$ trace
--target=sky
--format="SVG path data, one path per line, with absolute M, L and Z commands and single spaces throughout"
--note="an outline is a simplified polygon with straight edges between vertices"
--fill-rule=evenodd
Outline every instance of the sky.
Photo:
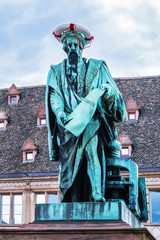
M 160 0 L 63 0 L 0 0 L 0 88 L 9 88 L 13 83 L 18 87 L 25 86 L 46 84 L 47 76 L 50 66 L 60 63 L 66 56 L 62 49 L 62 45 L 56 40 L 52 34 L 56 27 L 62 24 L 73 23 L 81 25 L 87 28 L 94 37 L 91 47 L 84 50 L 83 56 L 89 58 L 93 58 L 105 60 L 113 77 L 132 77 L 160 75 Z

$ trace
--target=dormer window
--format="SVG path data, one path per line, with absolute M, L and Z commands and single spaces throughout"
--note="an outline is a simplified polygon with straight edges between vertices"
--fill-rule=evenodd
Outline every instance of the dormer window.
M 33 142 L 31 138 L 27 138 L 23 145 L 22 149 L 23 153 L 23 162 L 33 162 L 35 159 L 35 157 L 37 153 L 37 148 Z
M 8 99 L 8 103 L 9 105 L 13 105 L 18 104 L 18 102 L 20 98 L 20 93 L 15 85 L 13 84 L 10 88 L 8 92 L 7 91 Z
M 5 112 L 0 112 L 0 130 L 5 130 L 7 126 L 8 122 L 8 118 Z
M 127 116 L 127 120 L 125 121 L 130 122 L 136 122 L 138 121 L 139 113 L 139 108 L 136 102 L 136 101 L 131 98 L 131 99 L 127 101 L 126 106 Z
M 46 115 L 45 106 L 42 104 L 41 104 L 38 109 L 36 113 L 37 121 L 37 126 L 41 127 L 46 126 Z
M 121 143 L 122 147 L 120 154 L 121 157 L 129 158 L 131 157 L 132 147 L 132 141 L 130 139 L 128 134 L 124 133 L 120 135 L 119 138 L 119 142 Z

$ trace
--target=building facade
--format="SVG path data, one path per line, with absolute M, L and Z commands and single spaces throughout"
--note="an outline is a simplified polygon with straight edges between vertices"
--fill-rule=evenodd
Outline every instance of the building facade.
M 22 87 L 18 88 L 14 84 L 8 89 L 1 89 L 0 92 L 0 228 L 9 227 L 16 227 L 22 224 L 34 221 L 35 203 L 45 203 L 60 202 L 60 197 L 58 183 L 58 162 L 50 162 L 48 152 L 48 141 L 45 111 L 45 85 L 39 86 Z M 149 220 L 145 225 L 157 239 L 160 239 L 160 175 L 159 142 L 159 95 L 158 88 L 160 76 L 153 77 L 121 78 L 115 80 L 119 89 L 123 96 L 127 111 L 127 121 L 121 124 L 117 124 L 119 139 L 122 145 L 121 157 L 135 161 L 139 167 L 139 176 L 144 176 L 146 179 L 149 216 Z

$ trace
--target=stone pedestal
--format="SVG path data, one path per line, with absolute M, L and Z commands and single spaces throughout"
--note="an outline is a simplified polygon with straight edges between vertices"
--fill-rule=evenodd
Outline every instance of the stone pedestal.
M 128 224 L 132 227 L 141 227 L 141 223 L 139 221 L 126 206 L 124 202 L 122 201 L 119 201 L 115 202 L 89 202 L 77 203 L 79 202 L 73 203 L 66 203 L 42 204 L 38 204 L 36 205 L 35 216 L 35 222 L 46 221 L 58 221 L 56 220 L 63 221 L 68 220 L 77 221 L 81 220 L 82 221 L 100 220 L 100 221 L 104 220 L 111 221 L 122 221 Z
M 106 202 L 104 203 L 71 203 L 49 204 L 42 204 L 36 205 L 36 215 L 35 222 L 30 224 L 26 224 L 18 228 L 10 229 L 12 228 L 4 229 L 0 229 L 0 239 L 7 240 L 52 240 L 52 239 L 59 240 L 99 240 L 103 239 L 112 240 L 156 240 L 145 227 L 144 229 L 141 224 L 138 220 L 126 206 L 123 202 Z

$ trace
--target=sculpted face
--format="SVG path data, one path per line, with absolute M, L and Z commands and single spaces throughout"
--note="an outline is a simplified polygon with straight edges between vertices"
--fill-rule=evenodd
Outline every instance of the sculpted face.
M 80 58 L 82 54 L 82 50 L 79 45 L 76 39 L 71 37 L 72 38 L 68 38 L 64 41 L 63 46 L 64 51 L 67 53 L 70 64 L 76 64 L 78 62 L 78 58 Z

